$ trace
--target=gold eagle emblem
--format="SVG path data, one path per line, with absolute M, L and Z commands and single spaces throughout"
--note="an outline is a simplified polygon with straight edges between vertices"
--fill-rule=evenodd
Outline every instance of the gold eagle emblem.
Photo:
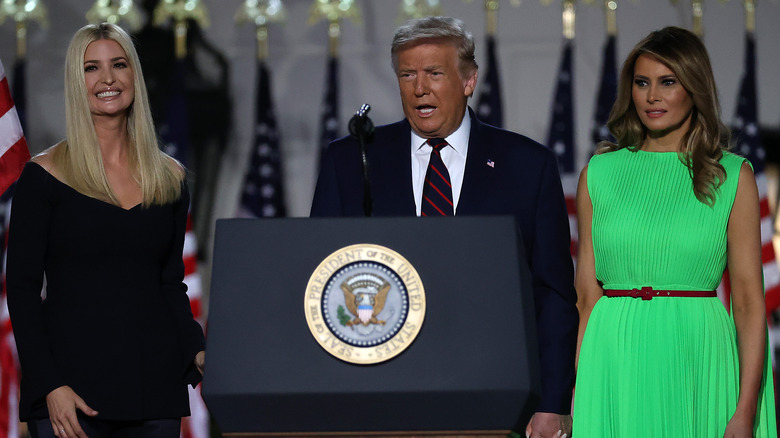
M 346 307 L 355 318 L 345 324 L 350 327 L 359 324 L 365 326 L 372 324 L 379 324 L 383 325 L 387 322 L 377 318 L 384 308 L 391 285 L 388 282 L 376 275 L 368 274 L 360 274 L 349 278 L 342 282 L 341 288 L 344 293 Z

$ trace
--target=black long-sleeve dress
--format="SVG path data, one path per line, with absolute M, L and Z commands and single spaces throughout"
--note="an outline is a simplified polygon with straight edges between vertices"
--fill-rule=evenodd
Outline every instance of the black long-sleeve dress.
M 48 418 L 45 396 L 58 386 L 69 385 L 92 408 L 98 411 L 100 419 L 135 420 L 174 418 L 189 415 L 187 384 L 195 384 L 201 378 L 193 364 L 194 356 L 205 347 L 201 326 L 193 318 L 183 282 L 184 270 L 182 255 L 189 195 L 185 185 L 180 198 L 174 203 L 146 208 L 139 205 L 127 210 L 84 195 L 58 180 L 37 164 L 28 162 L 17 184 L 10 220 L 7 266 L 8 304 L 22 368 L 20 419 Z M 44 274 L 46 279 L 45 300 L 40 300 Z

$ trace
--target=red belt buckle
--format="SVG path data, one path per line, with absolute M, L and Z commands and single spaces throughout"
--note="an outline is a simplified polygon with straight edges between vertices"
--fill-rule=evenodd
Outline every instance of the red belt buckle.
M 643 287 L 640 289 L 632 289 L 632 295 L 630 295 L 634 298 L 640 298 L 643 300 L 651 300 L 653 296 L 652 294 L 653 290 L 652 287 L 646 286 L 647 287 Z

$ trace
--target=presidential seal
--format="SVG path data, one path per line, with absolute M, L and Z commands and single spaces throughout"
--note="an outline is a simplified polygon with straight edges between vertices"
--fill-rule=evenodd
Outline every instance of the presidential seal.
M 424 319 L 426 304 L 423 285 L 414 267 L 403 256 L 388 248 L 373 244 L 357 244 L 340 249 L 326 257 L 314 271 L 307 285 L 304 302 L 305 315 L 311 333 L 324 349 L 337 358 L 354 364 L 373 364 L 389 360 L 404 351 L 418 335 Z

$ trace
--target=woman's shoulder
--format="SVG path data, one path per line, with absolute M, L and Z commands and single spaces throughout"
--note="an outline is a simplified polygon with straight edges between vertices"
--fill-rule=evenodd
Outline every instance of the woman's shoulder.
M 50 156 L 44 151 L 31 159 L 25 166 L 22 173 L 18 179 L 14 194 L 15 197 L 40 196 L 42 195 L 47 196 L 56 192 L 56 186 L 60 183 L 54 172 L 55 167 Z
M 739 174 L 741 168 L 743 164 L 748 164 L 752 170 L 753 164 L 747 158 L 730 151 L 724 150 L 720 159 L 719 162 L 722 165 L 726 172 L 726 175 Z
M 36 164 L 48 173 L 55 178 L 60 179 L 60 173 L 57 168 L 55 160 L 55 155 L 64 152 L 65 144 L 64 146 L 64 141 L 56 144 L 48 148 L 31 158 L 31 162 Z
M 186 174 L 186 170 L 182 163 L 171 156 L 161 151 L 163 159 L 163 163 L 167 169 L 173 173 L 180 181 L 184 180 Z
M 628 148 L 622 148 L 614 150 L 606 150 L 600 151 L 591 157 L 589 161 L 589 165 L 594 165 L 598 166 L 603 165 L 607 165 L 615 163 L 620 162 L 625 159 L 627 154 L 631 152 Z

